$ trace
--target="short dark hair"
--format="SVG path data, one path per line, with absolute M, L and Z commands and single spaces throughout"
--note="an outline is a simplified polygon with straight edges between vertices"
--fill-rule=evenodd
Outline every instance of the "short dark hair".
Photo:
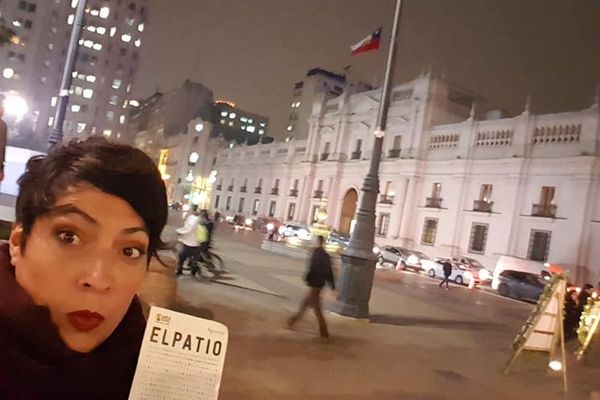
M 16 222 L 23 226 L 23 238 L 21 244 L 25 250 L 26 239 L 30 234 L 36 220 L 51 210 L 60 196 L 71 186 L 81 183 L 88 183 L 107 193 L 118 197 L 126 201 L 142 219 L 148 232 L 149 240 L 148 263 L 153 255 L 157 257 L 158 250 L 164 248 L 160 236 L 167 221 L 168 209 L 165 185 L 155 164 L 144 152 L 129 146 L 113 143 L 99 137 L 94 137 L 81 141 L 73 141 L 53 148 L 48 155 L 35 156 L 28 161 L 25 173 L 17 180 L 20 188 L 16 203 Z

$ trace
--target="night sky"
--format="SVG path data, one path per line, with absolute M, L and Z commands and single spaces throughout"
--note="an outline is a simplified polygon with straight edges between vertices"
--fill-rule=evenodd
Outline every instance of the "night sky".
M 270 135 L 282 137 L 287 120 L 293 83 L 302 79 L 307 69 L 318 66 L 339 73 L 345 65 L 352 65 L 351 76 L 372 84 L 382 80 L 385 55 L 382 51 L 351 57 L 349 47 L 380 26 L 384 26 L 383 39 L 387 51 L 395 0 L 151 0 L 149 21 L 135 95 L 147 97 L 158 88 L 162 91 L 172 90 L 187 78 L 203 83 L 215 93 L 215 97 L 234 100 L 241 108 L 271 117 Z M 532 98 L 532 112 L 554 112 L 588 107 L 592 102 L 595 90 L 600 81 L 600 0 L 404 0 L 395 82 L 411 81 L 421 70 L 432 68 L 436 75 L 446 74 L 448 79 L 485 97 L 489 103 L 513 113 L 521 113 L 528 93 Z

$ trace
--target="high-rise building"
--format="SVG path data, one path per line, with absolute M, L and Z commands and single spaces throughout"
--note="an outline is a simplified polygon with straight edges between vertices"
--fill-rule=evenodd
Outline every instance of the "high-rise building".
M 346 86 L 346 76 L 333 73 L 320 68 L 314 68 L 308 71 L 304 80 L 294 84 L 290 106 L 291 108 L 288 123 L 285 134 L 286 140 L 307 138 L 309 129 L 308 120 L 313 111 L 312 108 L 315 103 L 331 99 L 342 94 Z
M 235 103 L 228 101 L 217 100 L 214 105 L 215 119 L 215 128 L 218 135 L 229 141 L 236 141 L 239 143 L 244 142 L 250 144 L 255 144 L 259 142 L 266 143 L 272 141 L 272 138 L 268 137 L 267 134 L 269 119 L 264 116 L 243 110 L 235 106 Z
M 146 22 L 148 0 L 88 0 L 83 28 L 74 71 L 69 105 L 64 128 L 65 139 L 96 134 L 118 137 L 126 130 L 126 107 L 138 67 L 140 49 Z M 74 21 L 74 15 L 78 0 L 1 0 L 0 5 L 0 15 L 6 25 L 16 32 L 11 44 L 0 49 L 0 92 L 22 98 L 27 105 L 28 111 L 21 121 L 14 121 L 8 141 L 17 146 L 37 148 L 44 148 L 53 122 L 70 34 Z

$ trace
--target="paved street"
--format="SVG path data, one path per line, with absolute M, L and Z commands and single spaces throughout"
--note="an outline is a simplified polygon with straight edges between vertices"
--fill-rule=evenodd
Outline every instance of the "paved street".
M 547 356 L 533 355 L 524 357 L 507 377 L 501 372 L 511 353 L 510 346 L 515 335 L 528 316 L 531 305 L 460 287 L 453 287 L 448 291 L 440 290 L 434 280 L 412 273 L 379 272 L 372 295 L 370 324 L 326 313 L 332 337 L 327 343 L 319 339 L 315 317 L 308 313 L 295 331 L 284 329 L 285 319 L 295 310 L 305 292 L 302 277 L 305 261 L 265 252 L 258 247 L 262 236 L 251 232 L 237 232 L 222 224 L 214 244 L 232 275 L 218 281 L 201 280 L 187 276 L 179 278 L 174 309 L 219 321 L 229 326 L 230 339 L 220 399 L 428 399 L 522 399 L 542 396 L 546 399 L 588 399 L 591 389 L 598 389 L 597 378 L 600 368 L 600 357 L 594 353 L 584 362 L 585 368 L 570 360 L 570 391 L 566 397 L 562 396 L 560 377 L 545 374 Z M 334 299 L 329 291 L 325 296 L 329 302 Z M 172 228 L 167 228 L 166 235 L 172 235 Z

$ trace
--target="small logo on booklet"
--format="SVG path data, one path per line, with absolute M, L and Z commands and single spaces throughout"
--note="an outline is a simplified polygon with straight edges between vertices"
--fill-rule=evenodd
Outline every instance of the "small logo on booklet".
M 171 317 L 161 314 L 157 314 L 156 317 L 156 322 L 161 324 L 168 325 L 169 325 L 171 318 Z

